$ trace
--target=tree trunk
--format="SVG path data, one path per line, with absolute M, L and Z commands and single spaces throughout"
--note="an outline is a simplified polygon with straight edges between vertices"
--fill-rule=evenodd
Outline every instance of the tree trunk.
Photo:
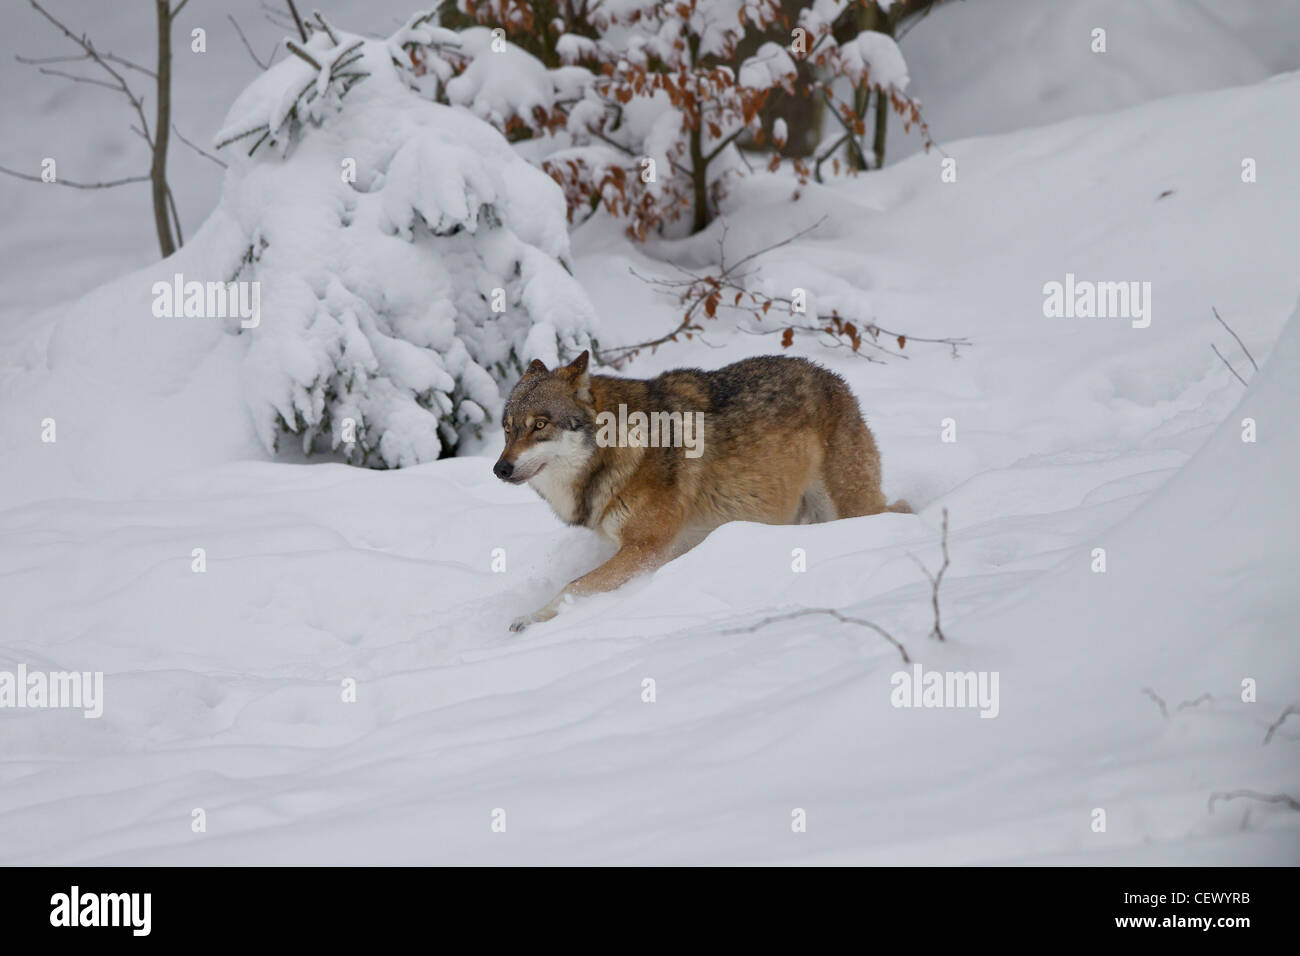
M 889 98 L 884 90 L 879 90 L 876 95 L 876 106 L 873 150 L 877 169 L 882 168 L 884 164 L 886 138 L 890 108 Z
M 164 259 L 177 251 L 168 206 L 168 188 L 166 176 L 166 163 L 170 128 L 171 31 L 172 14 L 169 6 L 170 0 L 155 0 L 157 13 L 158 56 L 156 74 L 156 114 L 153 149 L 150 172 L 154 218 L 161 253 Z
M 690 157 L 693 185 L 693 222 L 692 233 L 699 233 L 708 226 L 710 219 L 708 205 L 707 166 L 702 147 L 703 131 L 702 123 L 690 131 L 689 140 Z
M 693 194 L 693 217 L 692 234 L 702 232 L 709 224 L 707 163 L 703 150 L 704 128 L 704 109 L 703 102 L 697 98 L 694 108 L 696 112 L 695 125 L 689 132 L 689 148 Z M 692 32 L 686 37 L 690 56 L 690 67 L 693 72 L 698 67 L 700 58 L 700 36 Z

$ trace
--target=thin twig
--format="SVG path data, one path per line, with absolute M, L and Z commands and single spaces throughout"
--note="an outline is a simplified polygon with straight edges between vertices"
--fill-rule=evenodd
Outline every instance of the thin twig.
M 1168 719 L 1169 714 L 1166 702 L 1150 687 L 1143 687 L 1140 692 L 1152 699 L 1157 704 L 1164 719 Z
M 725 635 L 754 632 L 769 624 L 805 616 L 821 614 L 828 615 L 840 622 L 854 624 L 868 628 L 874 631 L 895 647 L 899 652 L 904 663 L 912 663 L 903 645 L 879 625 L 864 619 L 846 616 L 834 609 L 826 608 L 811 608 L 769 617 L 763 619 L 751 626 L 731 629 L 721 632 Z
M 1259 367 L 1252 355 L 1238 335 L 1219 314 L 1216 307 L 1212 307 L 1212 311 L 1215 316 L 1236 340 L 1257 372 Z
M 1247 789 L 1226 792 L 1215 792 L 1210 795 L 1208 801 L 1208 811 L 1213 814 L 1215 810 L 1215 803 L 1221 800 L 1226 801 L 1237 799 L 1250 799 L 1262 802 L 1282 804 L 1293 810 L 1300 811 L 1300 801 L 1286 794 L 1267 794 Z
M 56 76 L 76 82 L 84 83 L 99 86 L 118 92 L 120 88 L 115 84 L 109 83 L 105 81 L 73 74 L 58 70 L 42 67 L 38 71 L 45 75 Z
M 331 27 L 323 17 L 318 9 L 313 11 L 313 17 L 320 26 L 329 37 L 332 43 L 336 46 L 339 44 L 339 39 Z
M 109 188 L 139 182 L 147 182 L 151 178 L 147 175 L 130 177 L 117 180 L 93 183 L 84 183 L 58 178 L 51 180 L 45 180 L 40 177 L 24 173 L 0 166 L 0 172 L 19 178 L 35 182 L 59 185 L 81 189 L 94 189 Z
M 286 48 L 309 64 L 317 70 L 321 70 L 321 64 L 310 54 L 291 39 L 285 39 L 284 43 Z
M 864 169 L 869 167 L 865 154 L 858 140 L 856 131 L 851 128 L 840 112 L 838 103 L 824 87 L 822 91 L 824 101 L 832 115 L 839 123 L 844 130 L 848 140 L 853 147 L 862 163 Z
M 264 70 L 268 69 L 274 57 L 275 50 L 272 50 L 271 59 L 264 63 L 256 54 L 233 15 L 227 15 L 227 18 L 231 23 L 249 55 L 259 67 Z M 278 41 L 275 49 L 279 48 Z
M 93 59 L 88 53 L 74 56 L 62 56 L 38 58 L 32 58 L 15 55 L 15 60 L 25 65 L 34 65 L 39 66 L 57 63 L 82 62 Z M 157 80 L 156 72 L 112 53 L 103 53 L 99 56 Z
M 907 555 L 919 566 L 930 582 L 932 589 L 932 605 L 934 616 L 934 624 L 929 636 L 935 637 L 941 642 L 947 640 L 941 628 L 940 617 L 939 590 L 943 576 L 950 564 L 948 548 L 948 511 L 946 507 L 942 510 L 941 537 L 941 548 L 943 559 L 941 566 L 937 574 L 932 574 L 924 564 L 912 554 Z
M 1163 718 L 1168 719 L 1171 715 L 1166 701 L 1150 687 L 1142 687 L 1141 692 L 1153 700 L 1159 708 Z M 1213 700 L 1212 694 L 1205 693 L 1196 698 L 1180 702 L 1175 708 L 1175 713 Z
M 1216 346 L 1211 342 L 1211 347 L 1214 352 L 1221 360 L 1233 375 L 1240 381 L 1243 386 L 1248 387 L 1247 383 L 1218 350 Z
M 42 7 L 36 0 L 29 0 L 31 6 L 65 35 L 70 40 L 82 49 L 86 56 L 113 78 L 117 85 L 117 89 L 124 95 L 137 114 L 144 137 L 152 151 L 153 143 L 147 119 L 143 109 L 143 101 L 131 90 L 124 77 L 110 65 L 110 60 L 141 69 L 117 58 L 111 53 L 101 55 L 86 35 L 77 36 L 72 30 Z
M 308 34 L 303 22 L 297 10 L 293 0 L 286 0 L 287 5 L 292 17 L 294 23 L 299 33 L 300 39 L 305 43 L 308 39 Z
M 780 240 L 758 249 L 730 264 L 726 259 L 727 222 L 723 219 L 717 274 L 699 274 L 672 262 L 671 267 L 684 277 L 679 279 L 646 277 L 630 267 L 629 272 L 647 284 L 676 295 L 680 303 L 687 307 L 680 323 L 670 331 L 654 339 L 632 345 L 615 347 L 595 357 L 602 363 L 616 366 L 645 348 L 652 348 L 701 330 L 695 318 L 702 307 L 711 319 L 719 308 L 750 313 L 759 321 L 773 305 L 783 306 L 792 317 L 796 312 L 792 299 L 754 291 L 740 282 L 751 274 L 744 269 L 761 256 L 792 243 L 818 229 L 828 218 L 824 217 Z M 841 336 L 849 339 L 854 353 L 871 361 L 859 348 L 865 346 L 896 358 L 908 358 L 901 350 L 907 341 L 949 345 L 956 356 L 958 348 L 971 344 L 965 337 L 928 338 L 906 335 L 880 327 L 875 322 L 842 317 L 834 311 L 824 326 L 784 326 L 769 332 L 748 332 L 754 334 L 813 332 L 824 334 L 837 342 Z M 880 343 L 881 335 L 898 341 L 898 352 Z M 751 302 L 748 308 L 740 304 L 747 296 Z
M 191 148 L 200 155 L 210 160 L 223 168 L 228 168 L 227 164 L 219 158 L 209 153 L 186 138 L 179 130 L 175 124 L 172 124 L 172 129 L 180 141 Z
M 923 9 L 921 13 L 899 30 L 894 38 L 896 42 L 900 42 L 914 28 L 929 15 L 935 4 L 936 0 L 931 0 Z
M 1300 715 L 1300 706 L 1294 705 L 1289 705 L 1282 713 L 1274 723 L 1269 726 L 1266 736 L 1263 742 L 1265 745 L 1269 743 L 1276 732 L 1281 726 L 1288 716 L 1295 715 Z
M 828 219 L 828 215 L 823 215 L 812 224 L 779 241 L 771 244 L 745 256 L 735 263 L 727 272 L 731 273 L 759 256 L 788 245 L 819 228 Z

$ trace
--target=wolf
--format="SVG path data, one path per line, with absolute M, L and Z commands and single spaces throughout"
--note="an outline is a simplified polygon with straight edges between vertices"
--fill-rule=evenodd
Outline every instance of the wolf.
M 590 374 L 587 350 L 569 364 L 553 369 L 534 359 L 514 387 L 502 411 L 505 446 L 492 471 L 497 478 L 512 484 L 529 484 L 565 523 L 591 528 L 618 545 L 618 551 L 601 566 L 571 582 L 546 607 L 512 622 L 513 632 L 553 618 L 566 600 L 616 589 L 638 574 L 654 570 L 694 546 L 716 528 L 732 520 L 782 524 L 812 523 L 889 512 L 911 513 L 907 501 L 888 503 L 882 491 L 880 453 L 853 394 L 844 379 L 809 360 L 782 356 L 751 357 L 714 371 L 676 369 L 646 380 Z M 646 422 L 672 423 L 679 438 L 692 438 L 689 448 L 647 433 Z M 614 439 L 613 421 L 639 423 Z M 690 422 L 703 423 L 700 433 L 689 436 Z

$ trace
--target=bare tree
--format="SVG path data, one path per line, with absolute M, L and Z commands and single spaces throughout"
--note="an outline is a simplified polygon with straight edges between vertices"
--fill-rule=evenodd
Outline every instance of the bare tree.
M 77 33 L 55 17 L 35 0 L 29 0 L 31 6 L 81 50 L 79 54 L 41 58 L 15 57 L 19 62 L 37 67 L 41 73 L 106 88 L 124 96 L 137 118 L 130 128 L 149 146 L 151 158 L 148 174 L 98 182 L 78 182 L 55 177 L 50 180 L 0 166 L 0 172 L 31 181 L 46 182 L 82 189 L 99 189 L 146 181 L 150 183 L 155 227 L 161 253 L 164 258 L 172 254 L 183 242 L 175 201 L 167 180 L 166 167 L 171 128 L 171 24 L 190 0 L 181 0 L 172 7 L 171 0 L 155 0 L 157 27 L 157 63 L 152 70 L 110 52 L 100 50 L 85 33 Z M 143 96 L 136 94 L 125 78 L 126 69 L 153 79 L 155 87 L 154 123 L 150 125 Z M 89 63 L 108 76 L 107 80 L 51 68 L 52 64 Z

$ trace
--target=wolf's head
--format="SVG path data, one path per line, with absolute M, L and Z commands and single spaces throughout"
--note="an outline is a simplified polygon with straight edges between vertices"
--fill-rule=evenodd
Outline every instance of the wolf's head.
M 588 370 L 589 353 L 584 350 L 571 364 L 550 370 L 539 360 L 533 360 L 512 391 L 503 411 L 505 447 L 492 472 L 499 478 L 517 484 L 530 481 L 546 467 L 561 467 L 572 473 L 579 471 L 595 452 L 595 413 Z

